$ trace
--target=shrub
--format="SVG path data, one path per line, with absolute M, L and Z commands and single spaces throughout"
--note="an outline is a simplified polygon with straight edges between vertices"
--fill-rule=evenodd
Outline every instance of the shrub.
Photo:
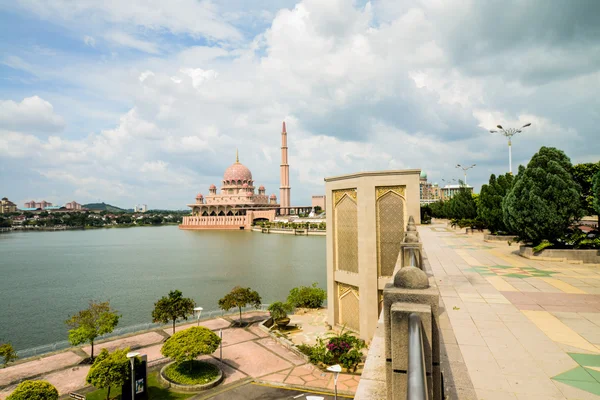
M 599 172 L 595 174 L 592 181 L 593 193 L 593 209 L 598 217 L 598 230 L 600 230 L 600 170 Z
M 291 289 L 287 299 L 288 303 L 295 307 L 316 308 L 320 308 L 325 300 L 327 296 L 326 291 L 318 287 L 316 282 L 310 287 L 302 286 Z
M 221 339 L 212 331 L 204 327 L 192 327 L 176 333 L 169 338 L 164 344 L 161 349 L 161 354 L 174 360 L 179 363 L 193 360 L 200 355 L 211 354 L 218 349 Z M 188 367 L 193 368 L 190 362 Z
M 44 381 L 36 381 L 26 380 L 18 385 L 11 395 L 9 395 L 5 400 L 58 400 L 59 395 L 57 390 L 51 383 Z
M 283 319 L 287 318 L 289 312 L 292 312 L 293 308 L 289 303 L 278 302 L 274 302 L 269 306 L 268 310 L 274 322 Z
M 464 186 L 461 186 L 457 193 L 453 196 L 451 200 L 447 202 L 449 206 L 450 216 L 451 218 L 460 219 L 473 219 L 477 217 L 477 207 L 471 191 Z
M 503 232 L 509 232 L 503 220 L 502 203 L 503 199 L 512 187 L 513 181 L 513 176 L 508 173 L 497 178 L 493 173 L 490 177 L 489 183 L 482 186 L 477 211 L 479 219 L 485 224 L 492 233 Z
M 9 363 L 19 358 L 13 347 L 10 343 L 3 343 L 5 344 L 0 344 L 0 357 L 2 357 L 3 361 L 3 367 L 6 367 L 8 363 Z
M 232 291 L 219 300 L 218 304 L 221 309 L 226 310 L 237 307 L 239 310 L 239 323 L 242 324 L 242 308 L 249 304 L 258 309 L 261 305 L 261 298 L 258 293 L 250 288 L 244 288 L 237 286 L 232 289 Z
M 86 377 L 87 382 L 100 389 L 107 388 L 107 395 L 106 400 L 110 399 L 111 386 L 122 386 L 130 374 L 130 363 L 127 357 L 127 353 L 130 352 L 128 348 L 109 353 L 107 349 L 102 349 L 100 354 L 96 358 Z
M 355 372 L 358 365 L 362 360 L 362 353 L 358 350 L 354 348 L 349 351 L 341 356 L 339 360 L 341 365 L 348 371 L 353 370 L 351 371 Z
M 164 372 L 166 377 L 170 380 L 181 384 L 190 385 L 206 384 L 216 379 L 219 374 L 219 369 L 215 366 L 209 363 L 195 360 L 172 364 L 167 367 Z
M 580 188 L 571 175 L 571 162 L 564 152 L 553 148 L 543 147 L 532 158 L 526 168 L 521 167 L 512 187 L 502 202 L 504 224 L 522 240 L 532 242 L 535 246 L 545 239 L 552 242 L 564 234 L 573 221 L 579 219 L 582 213 L 580 205 Z

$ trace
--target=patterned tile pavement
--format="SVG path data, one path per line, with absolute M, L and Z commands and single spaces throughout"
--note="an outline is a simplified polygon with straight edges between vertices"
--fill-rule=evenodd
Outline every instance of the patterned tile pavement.
M 452 361 L 454 381 L 457 397 L 463 399 L 600 399 L 600 275 L 600 265 L 574 264 L 524 259 L 516 254 L 517 246 L 501 242 L 483 242 L 483 235 L 478 233 L 467 235 L 461 231 L 449 229 L 445 223 L 418 227 L 425 251 L 440 290 L 442 307 L 440 319 L 443 347 L 443 361 Z M 471 382 L 460 380 L 461 373 L 469 375 Z

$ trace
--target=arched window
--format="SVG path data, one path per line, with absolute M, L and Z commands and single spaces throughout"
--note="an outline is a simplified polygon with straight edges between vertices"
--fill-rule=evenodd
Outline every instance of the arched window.
M 207 210 L 206 212 L 205 210 L 202 214 L 202 216 L 208 216 Z
M 225 213 L 222 211 L 221 210 L 218 214 L 218 216 L 225 216 Z
M 214 212 L 213 210 L 210 214 L 210 216 L 216 216 L 215 210 Z
M 229 212 L 228 210 L 227 216 L 233 216 L 234 215 L 231 210 Z

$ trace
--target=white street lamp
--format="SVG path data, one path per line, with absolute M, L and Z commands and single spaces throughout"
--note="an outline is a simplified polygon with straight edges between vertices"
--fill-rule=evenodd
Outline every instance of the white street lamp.
M 199 324 L 201 313 L 203 310 L 203 308 L 201 307 L 195 307 L 194 310 L 194 312 L 198 312 L 197 320 L 198 322 L 197 321 L 197 326 L 199 326 Z
M 134 352 L 130 352 L 125 356 L 130 360 L 131 366 L 131 399 L 134 400 L 135 398 L 135 370 L 134 366 L 135 358 L 140 355 L 140 353 Z
M 508 138 L 509 156 L 509 172 L 512 176 L 512 144 L 511 137 L 518 133 L 521 133 L 524 128 L 531 126 L 531 123 L 527 123 L 520 128 L 512 128 L 504 129 L 501 125 L 497 125 L 498 130 L 490 130 L 491 133 L 500 133 Z
M 342 370 L 341 366 L 338 364 L 337 364 L 327 368 L 327 370 L 334 373 L 334 382 L 335 396 L 335 400 L 337 400 L 337 382 L 339 374 Z
M 472 168 L 476 166 L 476 164 L 470 165 L 472 166 L 465 167 L 460 164 L 457 164 L 456 167 L 462 169 L 464 174 L 464 185 L 467 186 L 467 170 Z

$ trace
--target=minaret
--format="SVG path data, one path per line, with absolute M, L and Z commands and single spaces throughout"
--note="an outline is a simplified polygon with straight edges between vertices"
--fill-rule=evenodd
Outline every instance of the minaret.
M 285 121 L 284 121 L 281 135 L 282 139 L 281 152 L 280 179 L 280 207 L 290 207 L 290 194 L 289 169 L 288 158 L 287 135 Z M 286 209 L 281 211 L 281 215 L 288 215 L 290 211 Z

